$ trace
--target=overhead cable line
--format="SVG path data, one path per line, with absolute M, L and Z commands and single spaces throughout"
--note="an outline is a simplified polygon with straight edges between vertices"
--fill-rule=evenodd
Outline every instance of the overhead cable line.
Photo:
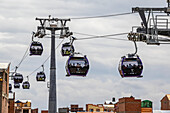
M 127 12 L 129 13 L 122 13 L 116 14 L 104 15 L 96 16 L 82 17 L 77 17 L 73 18 L 75 17 L 71 18 L 69 18 L 73 20 L 74 19 L 86 19 L 99 18 L 109 17 L 118 16 L 126 15 L 133 14 L 132 12 Z
M 80 40 L 93 39 L 99 39 L 103 38 L 108 39 L 113 39 L 118 40 L 129 41 L 129 40 L 117 38 L 107 38 L 110 37 L 123 35 L 127 35 L 129 33 L 117 33 L 119 34 L 115 34 L 105 35 L 99 36 L 95 36 L 84 38 L 77 38 L 74 40 Z
M 76 32 L 73 32 L 73 34 L 76 34 L 88 36 L 97 36 L 95 35 L 89 34 Z
M 12 70 L 15 70 L 13 69 L 19 68 L 22 63 L 29 54 L 30 53 L 27 53 L 29 49 L 30 45 L 30 43 L 26 50 L 21 60 L 18 64 L 18 65 L 13 68 Z
M 18 64 L 18 65 L 13 68 L 12 70 L 16 69 L 17 68 L 18 69 L 24 60 L 28 57 L 29 53 L 27 53 L 29 49 L 32 42 L 28 45 L 28 46 L 21 60 Z M 39 38 L 38 41 L 40 40 Z
M 49 56 L 48 56 L 44 62 L 42 64 L 29 74 L 26 76 L 29 76 L 36 72 L 38 69 L 42 67 L 42 65 L 44 65 L 49 59 L 51 55 Z M 62 43 L 64 40 L 65 39 L 63 39 L 55 49 L 59 49 L 58 48 Z

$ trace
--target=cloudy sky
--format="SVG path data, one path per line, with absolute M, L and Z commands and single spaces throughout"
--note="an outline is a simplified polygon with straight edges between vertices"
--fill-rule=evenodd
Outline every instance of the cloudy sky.
M 92 40 L 78 40 L 74 42 L 74 44 L 76 51 L 87 55 L 90 63 L 90 68 L 87 77 L 79 78 L 81 77 L 74 77 L 66 78 L 65 64 L 68 57 L 62 57 L 60 52 L 61 46 L 56 50 L 57 62 L 57 85 L 58 107 L 66 107 L 71 105 L 69 104 L 78 104 L 84 108 L 84 105 L 89 103 L 96 104 L 102 104 L 106 100 L 111 100 L 112 96 L 116 98 L 116 102 L 119 98 L 128 97 L 132 95 L 136 98 L 144 100 L 148 99 L 154 102 L 154 110 L 160 110 L 160 100 L 165 94 L 169 94 L 170 87 L 169 76 L 170 60 L 169 45 L 151 46 L 141 42 L 137 43 L 138 47 L 138 53 L 144 65 L 143 78 L 138 79 L 134 78 L 121 78 L 118 72 L 118 65 L 120 58 L 128 53 L 134 52 L 134 44 L 129 41 L 124 41 L 109 39 L 94 39 Z M 32 31 L 36 31 L 36 28 L 40 23 L 34 19 L 37 17 L 48 17 L 48 15 L 52 15 L 52 17 L 61 18 L 68 18 L 92 16 L 125 13 L 131 12 L 131 7 L 167 7 L 166 0 L 122 0 L 124 1 L 116 0 L 50 0 L 46 1 L 38 0 L 0 0 L 0 55 L 1 62 L 11 62 L 11 71 L 21 60 L 31 41 L 31 35 Z M 141 21 L 138 14 L 126 15 L 106 18 L 88 19 L 79 20 L 74 19 L 67 23 L 76 38 L 85 38 L 86 36 L 75 34 L 78 33 L 82 33 L 94 35 L 101 35 L 123 33 L 130 32 L 133 26 L 139 26 Z M 22 90 L 24 89 L 14 90 L 16 93 L 16 99 L 32 100 L 32 108 L 48 109 L 48 93 L 47 82 L 43 83 L 37 83 L 35 79 L 36 73 L 34 73 L 28 77 L 31 84 L 31 90 Z M 40 39 L 44 47 L 44 54 L 40 57 L 28 56 L 19 67 L 18 72 L 23 74 L 24 78 L 41 65 L 50 54 L 50 40 L 48 35 L 46 38 Z M 45 72 L 49 81 L 49 59 L 45 64 Z M 127 39 L 127 35 L 114 37 L 116 38 Z M 59 44 L 63 39 L 56 39 L 56 43 Z M 69 41 L 66 38 L 64 42 Z M 37 70 L 41 71 L 42 69 Z

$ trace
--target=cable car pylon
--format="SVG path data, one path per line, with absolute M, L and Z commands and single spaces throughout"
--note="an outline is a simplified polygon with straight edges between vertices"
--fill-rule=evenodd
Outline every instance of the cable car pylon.
M 170 44 L 170 38 L 169 40 L 170 34 L 170 30 L 169 26 L 170 24 L 169 20 L 170 8 L 170 0 L 167 0 L 168 6 L 168 7 L 159 8 L 141 7 L 133 7 L 132 9 L 132 13 L 139 13 L 140 18 L 141 18 L 142 23 L 141 25 L 143 26 L 134 26 L 133 25 L 132 30 L 128 35 L 128 39 L 134 41 L 140 41 L 144 42 L 149 45 L 155 45 L 166 44 Z M 161 36 L 165 37 L 165 38 L 159 37 Z M 167 36 L 169 38 L 166 38 Z
M 62 34 L 64 33 L 63 30 L 65 31 L 69 31 L 67 30 L 70 28 L 66 27 L 66 22 L 71 20 L 69 19 L 65 19 L 51 18 L 51 16 L 48 17 L 50 18 L 36 18 L 36 20 L 37 20 L 40 22 L 40 26 L 37 27 L 38 30 L 36 31 L 41 31 L 36 35 L 40 38 L 43 38 L 40 36 L 44 36 L 40 34 L 44 34 L 45 30 L 49 30 L 51 33 L 51 53 L 50 70 L 50 82 L 49 95 L 49 99 L 48 112 L 51 113 L 56 113 L 57 108 L 57 104 L 56 99 L 57 101 L 56 90 L 56 67 L 55 50 L 55 32 L 59 30 L 60 30 L 60 31 L 62 35 L 62 37 L 64 36 L 68 36 L 68 32 L 64 32 L 67 33 L 66 35 Z M 43 33 L 40 32 L 43 31 Z

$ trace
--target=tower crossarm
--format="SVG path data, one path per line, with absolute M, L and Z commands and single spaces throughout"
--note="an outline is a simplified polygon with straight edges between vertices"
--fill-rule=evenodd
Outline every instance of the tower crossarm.
M 147 8 L 137 7 L 133 7 L 132 10 L 133 14 L 134 13 L 141 11 L 148 12 L 148 13 L 152 11 L 152 12 L 157 13 L 170 13 L 170 8 L 169 7 L 159 8 Z

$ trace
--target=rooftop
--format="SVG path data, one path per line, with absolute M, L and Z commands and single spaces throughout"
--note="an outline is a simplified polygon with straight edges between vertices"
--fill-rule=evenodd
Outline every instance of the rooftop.
M 31 102 L 31 100 L 19 100 L 15 101 L 15 103 L 22 103 Z
M 8 69 L 8 68 L 10 64 L 11 63 L 0 63 L 0 70 L 3 70 L 6 69 L 4 70 Z
M 165 95 L 167 96 L 170 101 L 170 94 Z

